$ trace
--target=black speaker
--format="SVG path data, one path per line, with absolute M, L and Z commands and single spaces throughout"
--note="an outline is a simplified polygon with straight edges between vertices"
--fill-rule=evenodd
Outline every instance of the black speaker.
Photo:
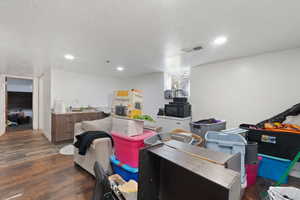
M 188 102 L 187 98 L 183 97 L 175 97 L 174 99 L 173 97 L 173 102 L 176 103 L 187 103 Z

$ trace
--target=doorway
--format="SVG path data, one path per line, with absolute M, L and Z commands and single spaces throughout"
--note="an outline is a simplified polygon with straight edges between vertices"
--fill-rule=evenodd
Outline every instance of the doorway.
M 31 79 L 14 78 L 6 77 L 6 132 L 11 132 L 29 130 L 33 130 L 33 80 Z

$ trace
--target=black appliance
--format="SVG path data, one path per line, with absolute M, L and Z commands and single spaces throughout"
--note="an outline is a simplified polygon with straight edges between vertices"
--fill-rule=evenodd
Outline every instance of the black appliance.
M 183 118 L 191 116 L 191 103 L 190 105 L 187 101 L 187 98 L 174 98 L 173 101 L 168 104 L 165 105 L 165 115 L 167 116 L 178 117 Z
M 176 103 L 188 103 L 188 102 L 187 98 L 183 97 L 175 97 L 174 99 L 173 97 L 173 102 Z
M 126 116 L 127 110 L 126 106 L 118 105 L 114 108 L 116 109 L 115 114 L 121 116 Z
M 158 114 L 156 115 L 163 116 L 165 115 L 164 108 L 159 108 Z

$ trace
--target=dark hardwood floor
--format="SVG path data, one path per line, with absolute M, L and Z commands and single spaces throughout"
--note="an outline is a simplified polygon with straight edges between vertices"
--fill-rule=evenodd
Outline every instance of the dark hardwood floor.
M 91 175 L 79 168 L 74 166 L 72 156 L 64 156 L 58 154 L 31 161 L 28 161 L 8 167 L 0 168 L 0 200 L 10 199 L 17 200 L 90 200 L 94 186 L 94 180 Z
M 31 130 L 27 131 L 9 132 L 4 135 L 0 137 L 0 167 L 8 166 L 29 160 L 33 160 L 45 157 L 46 156 L 57 154 L 58 150 L 55 145 L 48 142 L 44 135 L 40 132 L 34 132 Z
M 49 143 L 42 133 L 30 131 L 25 131 L 21 132 L 10 132 L 0 137 L 0 200 L 70 200 L 91 200 L 92 190 L 94 186 L 94 178 L 89 174 L 83 170 L 74 166 L 73 160 L 73 156 L 66 156 L 58 154 L 58 150 L 56 146 Z

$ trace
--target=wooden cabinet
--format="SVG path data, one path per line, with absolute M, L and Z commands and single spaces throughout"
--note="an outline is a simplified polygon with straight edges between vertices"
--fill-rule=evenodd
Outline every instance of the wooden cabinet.
M 164 200 L 179 200 L 190 199 L 213 200 L 236 200 L 240 199 L 241 188 L 240 173 L 231 169 L 225 168 L 229 162 L 231 166 L 233 166 L 240 163 L 240 155 L 231 155 L 220 152 L 216 152 L 171 140 L 167 142 L 146 148 L 141 150 L 139 156 L 140 160 L 139 167 L 138 200 L 151 200 L 155 199 Z M 235 163 L 231 163 L 233 158 Z
M 63 142 L 68 141 L 72 141 L 74 136 L 74 129 L 75 123 L 77 123 L 83 121 L 89 121 L 98 119 L 102 119 L 106 117 L 106 114 L 102 112 L 82 112 L 74 113 L 76 112 L 72 113 L 58 114 L 52 113 L 52 142 L 55 143 Z

